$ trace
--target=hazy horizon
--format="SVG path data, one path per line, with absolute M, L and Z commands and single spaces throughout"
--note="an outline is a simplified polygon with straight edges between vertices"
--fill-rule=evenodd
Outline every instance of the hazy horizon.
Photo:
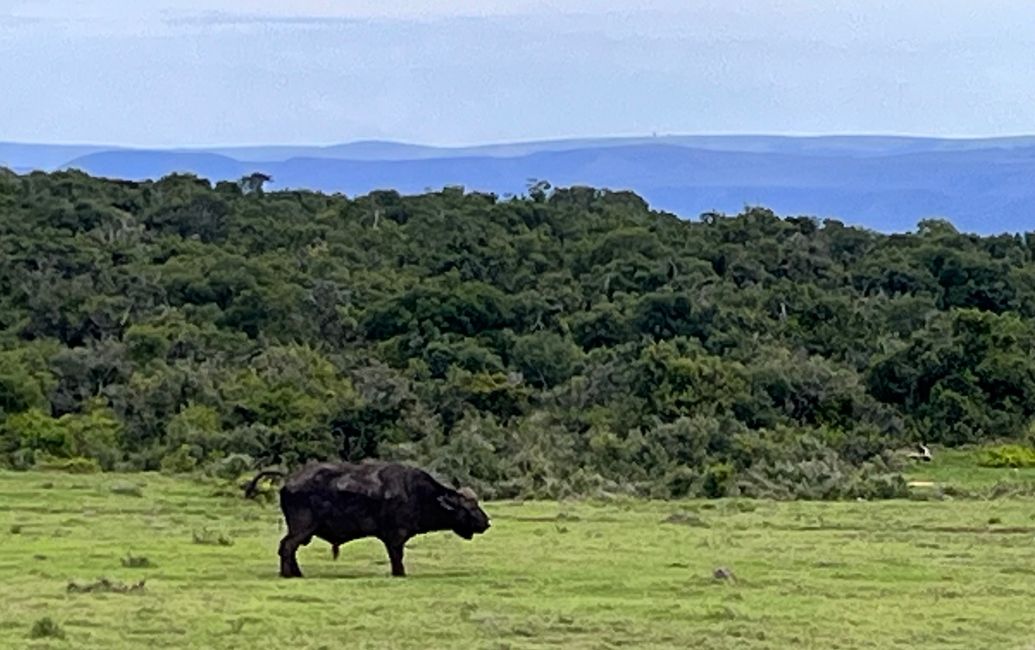
M 100 141 L 52 141 L 0 140 L 3 144 L 33 146 L 102 147 L 108 148 L 152 150 L 190 150 L 265 147 L 278 147 L 319 148 L 368 143 L 393 144 L 448 149 L 473 148 L 484 146 L 534 144 L 552 142 L 620 140 L 625 139 L 719 137 L 744 138 L 777 138 L 800 139 L 845 138 L 874 138 L 957 141 L 986 141 L 1035 138 L 1035 129 L 1031 132 L 1024 132 L 990 135 L 943 135 L 920 133 L 875 132 L 871 133 L 851 132 L 786 133 L 770 132 L 717 132 L 627 133 L 578 136 L 550 136 L 538 138 L 489 140 L 466 142 L 438 142 L 407 140 L 395 138 L 363 138 L 318 142 L 297 142 L 275 141 L 193 143 L 169 145 L 154 145 L 131 143 L 116 143 Z

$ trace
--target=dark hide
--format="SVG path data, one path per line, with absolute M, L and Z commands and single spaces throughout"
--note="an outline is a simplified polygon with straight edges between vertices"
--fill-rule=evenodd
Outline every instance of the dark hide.
M 341 544 L 360 538 L 375 537 L 382 541 L 388 553 L 393 576 L 404 576 L 403 551 L 405 543 L 415 535 L 436 531 L 451 531 L 468 540 L 490 528 L 489 519 L 469 490 L 454 490 L 441 484 L 423 470 L 399 464 L 369 462 L 361 464 L 337 463 L 309 464 L 287 477 L 280 491 L 280 502 L 288 530 L 280 545 L 280 574 L 284 577 L 302 577 L 296 558 L 297 549 L 317 537 L 330 543 L 335 558 Z M 265 472 L 256 477 L 245 491 L 253 493 L 259 478 L 277 473 Z

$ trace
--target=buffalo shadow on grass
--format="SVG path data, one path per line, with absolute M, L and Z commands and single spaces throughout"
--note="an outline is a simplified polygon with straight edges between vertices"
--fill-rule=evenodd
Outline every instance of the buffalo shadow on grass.
M 297 582 L 303 583 L 310 580 L 325 581 L 334 581 L 341 580 L 350 581 L 367 580 L 393 582 L 400 582 L 421 581 L 435 579 L 458 579 L 473 578 L 483 574 L 475 570 L 452 570 L 409 573 L 403 578 L 392 577 L 388 571 L 383 572 L 371 571 L 361 572 L 357 570 L 337 572 L 315 572 L 311 571 Z M 257 579 L 268 579 L 272 576 L 280 578 L 276 571 L 265 571 L 254 574 Z

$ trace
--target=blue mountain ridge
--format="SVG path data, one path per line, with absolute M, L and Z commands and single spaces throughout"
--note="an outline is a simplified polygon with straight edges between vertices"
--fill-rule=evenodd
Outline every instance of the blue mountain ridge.
M 707 211 L 736 213 L 748 205 L 763 205 L 782 215 L 830 217 L 885 232 L 909 231 L 923 218 L 947 218 L 963 231 L 986 233 L 1035 231 L 1035 136 L 962 140 L 887 136 L 829 136 L 815 137 L 722 135 L 581 139 L 444 148 L 388 142 L 366 141 L 326 147 L 272 146 L 166 150 L 112 149 L 0 144 L 0 163 L 16 168 L 76 168 L 98 176 L 134 179 L 157 178 L 173 172 L 189 172 L 214 180 L 232 180 L 257 170 L 273 176 L 272 188 L 302 188 L 355 195 L 387 187 L 411 194 L 452 185 L 502 194 L 525 192 L 529 179 L 544 179 L 561 186 L 584 185 L 637 191 L 655 207 L 692 219 Z M 74 155 L 60 164 L 53 162 L 70 152 Z

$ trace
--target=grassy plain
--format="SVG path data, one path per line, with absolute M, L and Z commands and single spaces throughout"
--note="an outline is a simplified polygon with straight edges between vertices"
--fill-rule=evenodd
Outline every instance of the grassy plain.
M 0 472 L 0 648 L 329 648 L 948 648 L 1035 648 L 1035 500 L 1021 499 L 826 503 L 749 501 L 494 503 L 486 505 L 495 522 L 488 534 L 469 543 L 444 533 L 417 538 L 407 549 L 408 579 L 390 579 L 385 554 L 377 541 L 360 541 L 344 546 L 336 563 L 327 545 L 316 540 L 299 555 L 306 579 L 285 581 L 276 577 L 280 516 L 278 508 L 218 494 L 218 483 L 152 475 L 84 475 Z M 82 587 L 101 578 L 130 585 L 146 579 L 144 589 L 127 592 L 69 591 L 70 581 Z M 733 579 L 716 579 L 712 573 L 722 566 Z M 943 468 L 922 470 L 944 478 Z

